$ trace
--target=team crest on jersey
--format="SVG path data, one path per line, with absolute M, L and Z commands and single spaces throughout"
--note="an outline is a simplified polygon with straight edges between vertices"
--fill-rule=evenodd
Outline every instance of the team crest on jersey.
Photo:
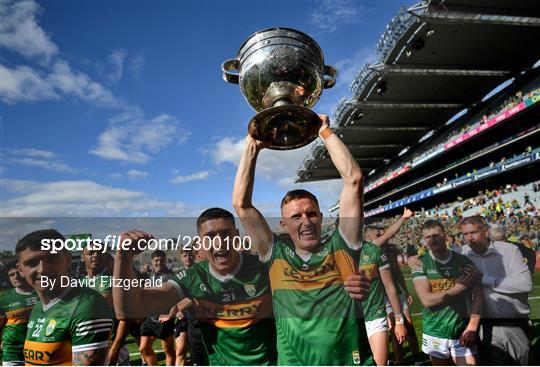
M 52 319 L 51 319 L 47 325 L 46 329 L 45 330 L 45 336 L 50 336 L 53 332 L 57 324 L 56 320 Z
M 244 286 L 245 290 L 247 294 L 251 297 L 253 297 L 256 293 L 256 289 L 254 284 L 247 284 L 245 285 Z
M 361 362 L 360 357 L 360 353 L 357 351 L 353 351 L 352 356 L 354 365 L 355 364 L 360 364 Z
M 369 262 L 369 255 L 363 255 L 362 258 L 362 260 L 367 262 L 368 260 Z

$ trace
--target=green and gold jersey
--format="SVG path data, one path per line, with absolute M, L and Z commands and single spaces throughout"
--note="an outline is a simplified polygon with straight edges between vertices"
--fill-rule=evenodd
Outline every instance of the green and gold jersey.
M 432 336 L 450 339 L 458 339 L 467 325 L 468 321 L 467 300 L 471 300 L 471 292 L 463 293 L 464 297 L 453 297 L 450 301 L 443 305 L 423 309 L 423 333 Z M 455 285 L 455 279 L 459 277 L 463 272 L 464 267 L 473 265 L 471 261 L 466 257 L 450 250 L 450 256 L 446 261 L 441 262 L 433 258 L 430 252 L 427 251 L 419 257 L 423 265 L 419 268 L 412 269 L 413 282 L 422 279 L 428 279 L 432 293 L 439 293 L 447 290 L 451 288 Z
M 200 327 L 204 343 L 211 365 L 276 365 L 276 341 L 274 320 L 272 314 L 271 294 L 266 270 L 256 256 L 240 252 L 240 263 L 237 269 L 231 275 L 223 277 L 212 272 L 207 261 L 203 261 L 196 264 L 189 269 L 181 271 L 168 281 L 193 300 L 194 307 L 200 322 Z
M 386 255 L 381 248 L 370 242 L 363 242 L 358 263 L 359 263 L 359 267 L 360 273 L 366 276 L 370 281 L 369 293 L 366 299 L 361 302 L 363 312 L 365 321 L 372 321 L 381 318 L 386 317 L 386 307 L 384 298 L 386 291 L 380 277 L 380 270 L 389 269 L 390 266 Z
M 275 236 L 268 255 L 263 261 L 268 265 L 277 331 L 278 365 L 360 365 L 358 323 L 356 317 L 355 303 L 346 292 L 343 284 L 349 275 L 358 274 L 357 265 L 354 259 L 354 253 L 337 229 L 322 245 L 320 251 L 304 259 L 296 253 L 294 244 L 286 238 Z
M 6 319 L 2 335 L 2 360 L 5 362 L 24 362 L 23 348 L 26 335 L 27 325 L 29 316 L 32 309 L 39 299 L 34 291 L 26 292 L 13 288 L 0 294 L 0 317 Z
M 107 347 L 113 324 L 111 310 L 101 295 L 97 292 L 85 287 L 67 288 L 62 295 L 44 306 L 41 301 L 36 304 L 31 313 L 28 324 L 28 329 L 24 346 L 24 356 L 27 365 L 72 365 L 72 353 L 88 351 Z

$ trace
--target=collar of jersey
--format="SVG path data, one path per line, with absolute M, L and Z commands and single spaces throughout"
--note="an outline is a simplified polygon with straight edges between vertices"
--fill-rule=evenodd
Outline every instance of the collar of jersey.
M 243 254 L 240 250 L 238 253 L 239 255 L 239 262 L 237 266 L 230 274 L 224 275 L 217 274 L 212 268 L 212 267 L 208 261 L 208 266 L 210 274 L 219 281 L 223 283 L 229 281 L 234 278 L 239 271 L 242 265 L 243 261 Z
M 72 289 L 73 288 L 69 287 L 64 290 L 61 293 L 58 297 L 53 299 L 47 304 L 45 305 L 42 301 L 42 307 L 44 312 L 51 308 L 52 307 L 64 298 Z
M 444 265 L 448 264 L 451 260 L 453 256 L 452 253 L 452 251 L 448 251 L 450 252 L 450 256 L 446 259 L 441 261 L 441 260 L 436 259 L 434 255 L 432 253 L 430 249 L 429 252 L 429 253 L 432 259 L 437 262 Z
M 25 292 L 23 291 L 18 288 L 14 288 L 16 293 L 23 295 L 29 295 L 33 293 L 35 291 L 31 291 Z

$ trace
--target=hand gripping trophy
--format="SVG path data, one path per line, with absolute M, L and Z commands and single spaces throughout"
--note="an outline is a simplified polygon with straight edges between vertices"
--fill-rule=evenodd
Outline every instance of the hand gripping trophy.
M 335 83 L 338 71 L 330 66 L 324 65 L 324 57 L 321 49 L 311 37 L 297 30 L 285 28 L 271 28 L 257 32 L 249 37 L 240 48 L 236 58 L 227 60 L 222 64 L 223 79 L 228 82 L 240 85 L 241 91 L 250 105 L 258 112 L 250 121 L 247 131 L 256 139 L 268 143 L 270 149 L 281 150 L 295 149 L 308 144 L 316 138 L 321 123 L 317 114 L 309 109 L 318 101 L 324 88 L 331 88 Z

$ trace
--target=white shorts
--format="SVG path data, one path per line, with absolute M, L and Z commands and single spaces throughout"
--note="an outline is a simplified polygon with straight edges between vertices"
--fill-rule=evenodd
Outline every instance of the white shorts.
M 401 294 L 399 296 L 401 304 L 402 310 L 403 311 L 407 309 L 409 309 L 409 305 L 407 301 L 407 297 L 405 295 Z M 389 315 L 394 312 L 388 299 L 386 295 L 385 294 L 385 299 L 386 311 L 387 315 Z
M 433 357 L 441 359 L 447 359 L 451 357 L 463 357 L 477 354 L 477 347 L 475 346 L 468 348 L 461 345 L 459 339 L 448 339 L 436 337 L 424 334 L 422 336 L 422 351 L 426 354 Z
M 370 321 L 365 321 L 365 325 L 368 338 L 378 332 L 387 332 L 388 330 L 388 324 L 387 319 L 388 318 L 385 317 L 377 319 Z

